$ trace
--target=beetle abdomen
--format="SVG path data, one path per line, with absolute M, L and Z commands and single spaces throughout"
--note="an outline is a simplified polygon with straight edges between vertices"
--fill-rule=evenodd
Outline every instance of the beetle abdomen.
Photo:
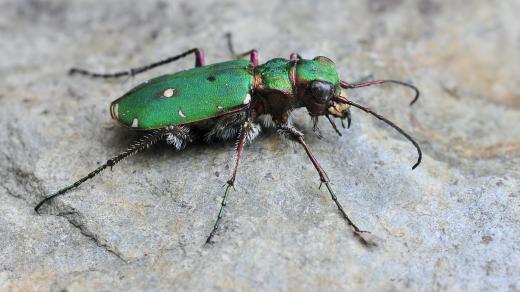
M 136 87 L 111 104 L 111 113 L 113 118 L 123 125 L 138 129 L 153 129 L 173 125 L 182 125 L 208 119 L 228 113 L 241 108 L 251 100 L 251 91 L 254 79 L 250 62 L 243 60 L 236 60 L 203 67 L 199 67 L 152 79 Z

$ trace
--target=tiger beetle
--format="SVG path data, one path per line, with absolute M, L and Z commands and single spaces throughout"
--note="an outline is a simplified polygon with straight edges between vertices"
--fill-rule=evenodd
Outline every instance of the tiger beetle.
M 227 45 L 235 60 L 210 65 L 206 65 L 203 50 L 195 48 L 180 54 L 148 65 L 110 74 L 93 73 L 83 69 L 72 68 L 68 73 L 100 78 L 131 77 L 154 68 L 173 62 L 190 55 L 195 55 L 195 68 L 157 77 L 142 83 L 110 104 L 111 117 L 120 125 L 143 131 L 143 136 L 124 151 L 110 159 L 89 174 L 70 185 L 46 196 L 35 208 L 36 213 L 43 204 L 78 187 L 107 168 L 111 168 L 122 160 L 153 145 L 163 139 L 177 150 L 196 140 L 214 141 L 236 139 L 236 157 L 230 178 L 227 182 L 216 221 L 206 241 L 210 243 L 217 231 L 227 203 L 230 188 L 234 187 L 239 163 L 245 145 L 253 141 L 263 128 L 274 128 L 283 137 L 301 145 L 319 176 L 320 184 L 325 186 L 342 216 L 352 228 L 355 236 L 366 242 L 361 235 L 364 231 L 357 227 L 344 210 L 332 188 L 328 176 L 305 142 L 303 134 L 291 124 L 290 113 L 296 109 L 305 107 L 313 122 L 313 130 L 320 136 L 317 126 L 319 116 L 325 116 L 336 133 L 342 135 L 332 118 L 339 118 L 343 127 L 345 119 L 349 128 L 351 123 L 351 106 L 360 109 L 384 122 L 399 132 L 414 145 L 418 153 L 418 158 L 412 169 L 420 164 L 422 156 L 421 149 L 411 136 L 392 122 L 368 108 L 350 100 L 342 89 L 352 89 L 389 83 L 405 86 L 416 91 L 410 106 L 419 98 L 419 90 L 411 84 L 395 80 L 380 80 L 352 83 L 340 80 L 334 64 L 329 58 L 321 56 L 308 60 L 293 52 L 289 59 L 277 58 L 260 65 L 257 49 L 236 55 L 231 40 L 231 35 L 227 34 Z M 248 55 L 250 60 L 241 60 Z

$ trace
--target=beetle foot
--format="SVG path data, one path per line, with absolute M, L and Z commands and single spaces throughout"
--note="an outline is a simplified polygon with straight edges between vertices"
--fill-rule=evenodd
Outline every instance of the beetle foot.
M 354 231 L 353 233 L 356 239 L 364 246 L 368 248 L 374 248 L 378 246 L 378 244 L 376 238 L 371 233 L 367 231 L 360 230 L 358 231 Z

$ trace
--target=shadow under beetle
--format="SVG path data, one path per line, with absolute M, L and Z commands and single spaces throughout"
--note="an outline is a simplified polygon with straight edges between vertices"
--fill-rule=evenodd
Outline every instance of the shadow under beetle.
M 407 138 L 417 148 L 418 158 L 412 169 L 420 164 L 422 155 L 419 145 L 399 127 L 387 119 L 364 106 L 350 101 L 342 89 L 351 89 L 386 83 L 395 83 L 413 89 L 416 94 L 410 105 L 418 99 L 419 91 L 415 86 L 398 80 L 378 80 L 354 83 L 348 83 L 339 79 L 334 63 L 321 55 L 309 61 L 294 53 L 287 59 L 279 58 L 270 60 L 264 64 L 259 64 L 259 55 L 255 49 L 242 54 L 235 54 L 232 46 L 231 35 L 227 33 L 229 49 L 236 59 L 206 66 L 203 51 L 197 48 L 152 64 L 125 71 L 109 74 L 92 73 L 86 70 L 73 68 L 69 73 L 101 78 L 111 78 L 136 75 L 150 69 L 176 61 L 191 54 L 195 55 L 195 68 L 154 78 L 137 86 L 112 103 L 110 107 L 111 117 L 121 125 L 144 131 L 144 136 L 124 151 L 71 185 L 50 194 L 35 207 L 36 213 L 44 203 L 77 187 L 106 169 L 113 166 L 125 158 L 149 147 L 162 139 L 179 150 L 196 139 L 203 139 L 207 141 L 237 139 L 236 158 L 231 176 L 228 181 L 215 224 L 206 241 L 210 243 L 217 230 L 226 205 L 230 188 L 234 186 L 239 162 L 245 145 L 253 140 L 260 132 L 262 127 L 274 127 L 280 135 L 301 145 L 318 173 L 321 183 L 325 185 L 333 200 L 343 217 L 353 229 L 354 233 L 363 243 L 368 243 L 361 235 L 362 231 L 350 220 L 331 187 L 329 178 L 305 142 L 303 134 L 290 124 L 290 113 L 297 108 L 305 107 L 314 122 L 313 130 L 320 136 L 317 124 L 319 116 L 325 116 L 338 135 L 342 135 L 332 118 L 340 118 L 343 128 L 351 123 L 350 107 L 356 107 L 385 122 Z M 249 55 L 250 60 L 239 60 Z

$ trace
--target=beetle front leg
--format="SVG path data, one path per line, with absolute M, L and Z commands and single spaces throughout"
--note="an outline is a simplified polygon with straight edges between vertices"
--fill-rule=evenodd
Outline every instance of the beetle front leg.
M 83 75 L 95 78 L 116 78 L 126 76 L 130 76 L 132 77 L 136 75 L 151 69 L 174 62 L 191 54 L 195 55 L 195 67 L 205 66 L 205 59 L 204 54 L 202 50 L 198 48 L 194 48 L 178 55 L 164 59 L 160 61 L 147 65 L 139 67 L 129 69 L 129 70 L 112 73 L 97 73 L 91 72 L 87 70 L 78 68 L 72 68 L 68 71 L 70 75 L 77 74 Z
M 330 185 L 330 181 L 326 173 L 320 165 L 318 161 L 308 147 L 303 138 L 304 134 L 292 127 L 285 125 L 281 125 L 283 126 L 278 126 L 278 133 L 284 137 L 296 142 L 303 146 L 306 153 L 319 175 L 321 183 L 325 185 L 332 199 L 336 205 L 343 217 L 354 230 L 354 233 L 361 242 L 366 245 L 373 245 L 370 243 L 361 236 L 361 233 L 366 232 L 358 228 L 352 221 L 347 214 L 338 200 L 336 195 L 332 189 Z
M 230 179 L 226 183 L 226 189 L 222 200 L 221 205 L 216 221 L 212 230 L 206 241 L 206 244 L 211 243 L 212 238 L 216 233 L 218 229 L 219 225 L 224 213 L 224 208 L 227 204 L 227 200 L 229 191 L 232 186 L 234 189 L 234 184 L 236 179 L 237 171 L 242 152 L 245 144 L 247 132 L 251 126 L 249 120 L 246 120 L 242 125 L 239 135 L 236 152 L 236 159 L 232 174 Z

